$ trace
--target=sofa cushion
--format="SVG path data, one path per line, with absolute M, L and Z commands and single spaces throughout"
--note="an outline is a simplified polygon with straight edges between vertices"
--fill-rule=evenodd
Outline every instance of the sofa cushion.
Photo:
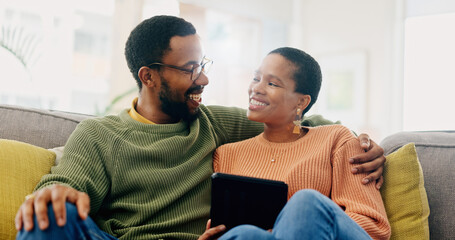
M 58 165 L 63 155 L 64 147 L 65 146 L 60 146 L 62 147 L 51 148 L 53 149 L 47 149 L 55 153 L 56 154 L 55 163 L 53 164 Z
M 399 132 L 385 138 L 380 144 L 384 149 L 386 155 L 397 150 L 404 145 L 410 142 L 414 142 L 425 180 L 425 188 L 427 193 L 429 205 L 431 211 L 429 216 L 430 236 L 431 239 L 455 239 L 455 204 L 453 204 L 455 197 L 455 159 L 455 131 L 413 131 L 409 132 Z
M 422 170 L 416 152 L 414 143 L 409 143 L 396 151 L 386 156 L 387 160 L 384 169 L 384 184 L 381 189 L 381 193 L 392 230 L 392 234 L 390 239 L 429 239 L 429 228 L 428 224 L 429 208 L 426 192 L 424 186 L 424 182 Z
M 54 152 L 22 142 L 11 140 L 0 139 L 0 183 L 0 208 L 2 213 L 0 216 L 0 239 L 15 239 L 16 231 L 14 224 L 14 219 L 18 209 L 24 200 L 25 196 L 33 192 L 34 188 L 43 175 L 49 173 L 51 168 L 54 164 L 54 161 L 56 156 Z

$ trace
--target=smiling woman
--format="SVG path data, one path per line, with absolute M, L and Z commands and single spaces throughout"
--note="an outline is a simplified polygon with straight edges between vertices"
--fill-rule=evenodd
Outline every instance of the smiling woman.
M 251 177 L 282 181 L 289 185 L 288 201 L 275 221 L 272 232 L 250 225 L 240 225 L 228 231 L 220 239 L 327 239 L 331 238 L 342 239 L 388 239 L 390 235 L 390 227 L 379 190 L 370 185 L 361 185 L 361 175 L 352 176 L 348 161 L 349 157 L 362 151 L 355 136 L 345 127 L 340 125 L 322 126 L 314 128 L 301 126 L 302 115 L 308 111 L 317 99 L 322 81 L 321 71 L 318 63 L 307 53 L 295 48 L 283 47 L 271 51 L 264 59 L 248 90 L 250 98 L 247 115 L 249 120 L 264 123 L 264 132 L 256 137 L 242 141 L 221 146 L 215 151 L 213 163 L 214 171 Z M 320 226 L 329 226 L 322 230 Z
M 282 56 L 278 54 L 271 54 L 266 57 L 256 74 L 251 83 L 248 91 L 250 100 L 250 104 L 248 110 L 248 116 L 250 120 L 261 122 L 269 122 L 278 125 L 284 123 L 293 122 L 295 114 L 291 111 L 297 103 L 301 104 L 300 109 L 306 109 L 312 100 L 310 95 L 305 95 L 299 98 L 297 92 L 295 92 L 296 87 L 296 83 L 292 80 L 293 76 L 287 69 L 289 62 Z

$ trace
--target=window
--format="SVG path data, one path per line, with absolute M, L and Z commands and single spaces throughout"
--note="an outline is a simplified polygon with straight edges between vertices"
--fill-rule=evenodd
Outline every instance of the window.
M 28 43 L 33 49 L 32 61 L 23 63 L 13 54 L 4 48 L 0 48 L 0 65 L 7 66 L 5 71 L 0 71 L 0 99 L 2 104 L 11 104 L 92 114 L 104 114 L 112 99 L 127 92 L 136 85 L 126 65 L 123 54 L 124 45 L 131 29 L 143 19 L 156 15 L 164 14 L 181 16 L 193 23 L 202 39 L 207 56 L 215 61 L 209 75 L 211 81 L 204 94 L 204 103 L 247 107 L 247 88 L 255 70 L 266 53 L 277 47 L 286 45 L 288 35 L 286 22 L 277 20 L 272 17 L 262 18 L 258 12 L 265 11 L 266 7 L 257 10 L 253 15 L 243 12 L 235 12 L 235 4 L 228 10 L 213 8 L 215 4 L 199 5 L 167 0 L 124 1 L 110 0 L 91 1 L 87 0 L 71 1 L 45 0 L 40 1 L 24 0 L 16 1 L 0 2 L 0 25 L 17 34 L 10 45 L 16 48 L 12 52 L 19 52 L 28 46 L 17 47 L 26 39 L 33 39 L 33 44 Z M 129 106 L 136 90 L 113 108 L 112 113 Z M 9 39 L 0 33 L 0 39 Z M 17 37 L 19 32 L 22 32 L 21 38 Z M 48 12 L 50 5 L 53 10 Z
M 114 0 L 105 0 L 93 2 L 85 0 L 68 2 L 68 1 L 45 0 L 41 1 L 18 0 L 16 1 L 0 2 L 0 20 L 2 31 L 0 35 L 0 63 L 2 67 L 0 74 L 0 99 L 2 104 L 13 104 L 39 108 L 44 108 L 95 114 L 106 106 L 109 87 L 108 82 L 110 71 L 112 28 L 112 20 L 114 11 Z M 48 11 L 51 5 L 52 11 Z

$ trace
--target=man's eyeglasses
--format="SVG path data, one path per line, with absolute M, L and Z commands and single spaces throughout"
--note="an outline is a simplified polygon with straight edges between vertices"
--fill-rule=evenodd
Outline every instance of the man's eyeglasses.
M 201 63 L 191 69 L 188 69 L 181 67 L 173 65 L 166 64 L 160 63 L 153 63 L 146 66 L 150 66 L 156 65 L 160 66 L 167 67 L 179 70 L 184 72 L 188 74 L 191 74 L 190 79 L 193 81 L 197 80 L 200 76 L 203 71 L 205 75 L 206 74 L 207 74 L 210 68 L 213 63 L 213 61 L 209 59 L 204 57 Z

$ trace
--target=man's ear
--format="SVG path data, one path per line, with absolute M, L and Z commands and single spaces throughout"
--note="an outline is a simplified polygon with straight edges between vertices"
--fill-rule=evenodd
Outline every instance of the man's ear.
M 157 75 L 156 71 L 147 67 L 144 66 L 140 68 L 138 72 L 138 75 L 141 81 L 143 86 L 150 87 L 154 87 L 156 83 L 154 80 L 154 79 L 156 79 L 155 75 Z
M 302 111 L 302 112 L 307 108 L 311 101 L 311 96 L 309 95 L 301 95 L 300 97 L 299 95 L 298 104 L 298 109 L 299 107 Z

